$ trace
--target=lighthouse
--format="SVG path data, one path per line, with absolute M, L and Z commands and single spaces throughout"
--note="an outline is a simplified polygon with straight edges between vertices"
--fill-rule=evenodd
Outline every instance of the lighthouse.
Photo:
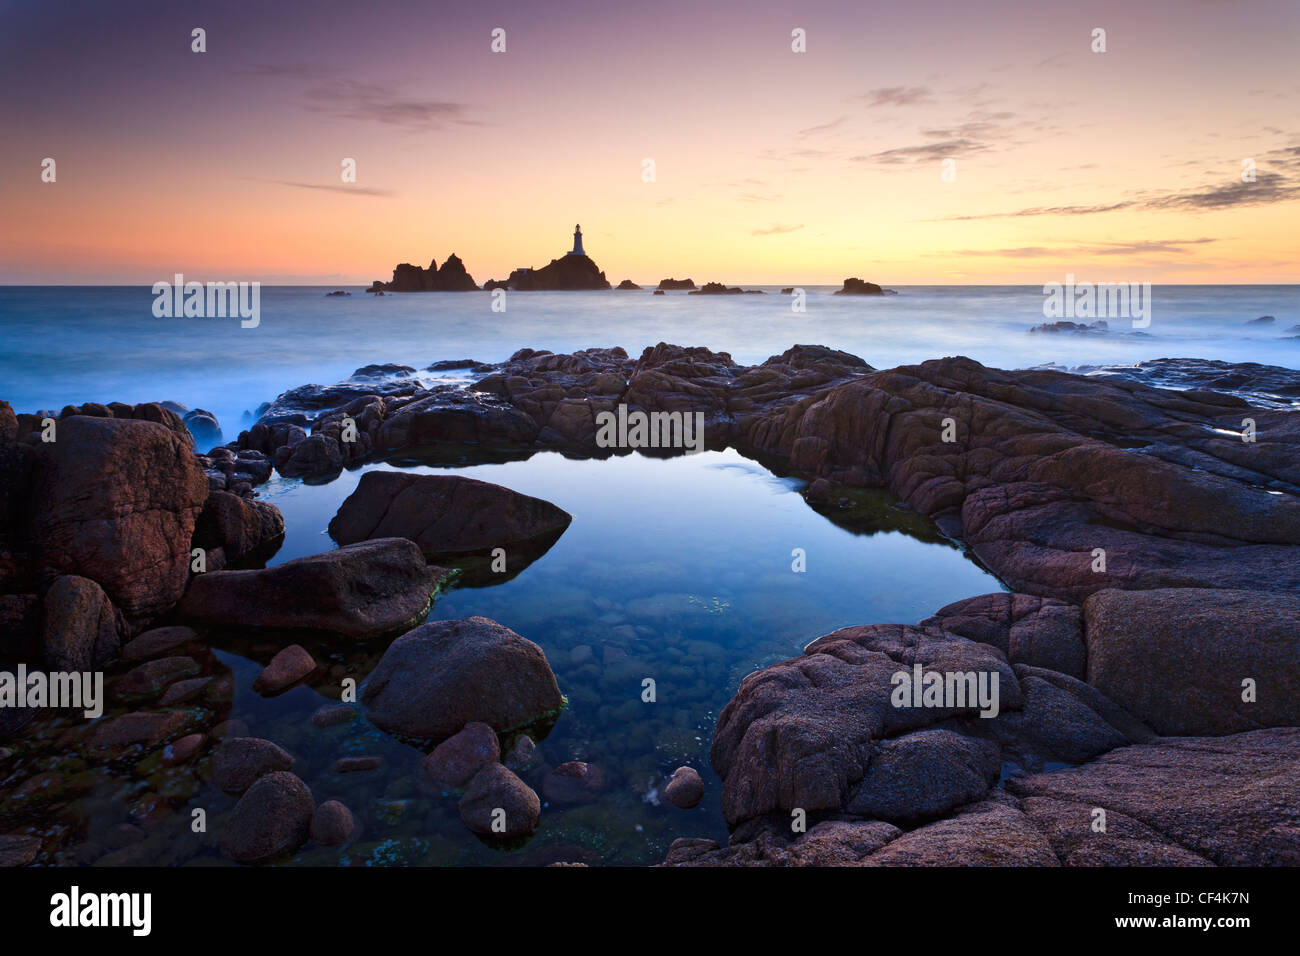
M 567 255 L 586 255 L 583 247 L 580 223 L 575 226 L 573 249 Z

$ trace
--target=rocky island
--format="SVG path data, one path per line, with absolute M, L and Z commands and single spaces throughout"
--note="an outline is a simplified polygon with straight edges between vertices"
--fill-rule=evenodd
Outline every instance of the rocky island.
M 833 294 L 838 295 L 873 295 L 898 294 L 893 290 L 885 289 L 878 285 L 858 278 L 846 278 L 841 289 Z
M 392 281 L 386 283 L 376 279 L 366 291 L 374 293 L 382 291 L 393 292 L 457 292 L 478 290 L 478 286 L 466 270 L 460 258 L 453 253 L 444 262 L 440 269 L 434 259 L 426 269 L 407 263 L 401 263 L 394 268 Z

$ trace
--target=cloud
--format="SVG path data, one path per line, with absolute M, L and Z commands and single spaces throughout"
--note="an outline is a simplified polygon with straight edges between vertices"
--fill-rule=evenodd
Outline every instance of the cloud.
M 1215 238 L 1202 237 L 1202 238 L 1182 240 L 1144 240 L 1120 243 L 1104 243 L 1089 250 L 1096 255 L 1124 255 L 1148 253 L 1169 253 L 1186 254 L 1193 250 L 1184 247 L 1207 244 L 1219 241 Z
M 310 101 L 308 108 L 337 118 L 376 122 L 414 131 L 427 131 L 439 129 L 449 124 L 466 125 L 486 125 L 470 116 L 471 108 L 468 104 L 447 101 L 405 98 L 386 85 L 346 80 L 335 80 L 308 90 L 307 95 Z
M 276 184 L 298 188 L 329 191 L 347 194 L 355 196 L 384 197 L 394 196 L 393 191 L 363 187 L 352 184 L 319 184 L 274 180 Z
M 868 155 L 851 156 L 851 161 L 872 163 L 884 165 L 894 165 L 912 162 L 934 162 L 984 151 L 992 147 L 988 144 L 966 138 L 961 138 L 892 149 Z
M 254 64 L 237 72 L 242 75 L 273 77 L 283 77 L 306 76 L 316 77 L 332 75 L 337 72 L 334 68 L 318 63 L 299 62 L 290 64 Z
M 1157 209 L 1181 209 L 1197 211 L 1207 211 L 1244 206 L 1262 205 L 1288 201 L 1300 197 L 1300 187 L 1277 173 L 1258 173 L 1254 183 L 1234 182 L 1223 185 L 1153 198 L 1143 203 L 1146 208 Z
M 941 256 L 1024 258 L 1079 256 L 1163 254 L 1186 254 L 1192 251 L 1188 246 L 1197 246 L 1220 241 L 1216 238 L 1203 237 L 1194 239 L 1140 240 L 1136 241 L 1075 246 L 1031 246 L 989 249 L 972 249 L 958 250 L 952 253 L 935 253 Z
M 1130 207 L 1136 204 L 1131 201 L 1123 201 L 1109 204 L 1053 206 L 1047 207 L 1031 207 L 1015 211 L 947 217 L 932 221 L 963 221 L 999 218 L 1009 218 L 1051 215 L 1089 215 L 1113 211 Z
M 1059 215 L 1063 216 L 1090 215 L 1132 208 L 1154 210 L 1178 210 L 1203 212 L 1300 200 L 1300 185 L 1275 172 L 1261 172 L 1254 183 L 1236 182 L 1165 194 L 1145 195 L 1108 204 L 1032 207 L 1013 211 L 946 217 L 934 221 L 962 221 Z
M 847 116 L 841 116 L 831 121 L 804 129 L 797 132 L 796 136 L 803 138 L 819 133 L 828 131 L 837 128 L 847 120 Z
M 903 106 L 926 102 L 932 98 L 931 90 L 927 87 L 913 87 L 900 86 L 874 89 L 857 97 L 865 102 L 866 108 L 870 109 L 885 106 Z
M 804 224 L 793 225 L 775 224 L 767 228 L 751 230 L 750 235 L 755 236 L 765 236 L 791 233 L 804 228 Z

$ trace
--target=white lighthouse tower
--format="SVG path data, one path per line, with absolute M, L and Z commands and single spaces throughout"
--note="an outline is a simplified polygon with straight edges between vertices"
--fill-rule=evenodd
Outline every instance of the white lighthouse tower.
M 583 247 L 580 224 L 575 225 L 574 242 L 573 248 L 567 255 L 585 255 Z

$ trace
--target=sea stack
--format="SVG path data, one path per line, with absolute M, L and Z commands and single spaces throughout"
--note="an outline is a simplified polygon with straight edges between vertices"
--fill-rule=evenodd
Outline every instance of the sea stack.
M 376 279 L 367 292 L 420 292 L 441 291 L 446 292 L 477 291 L 478 287 L 459 257 L 453 253 L 447 258 L 439 270 L 436 260 L 431 260 L 429 267 L 425 269 L 408 263 L 401 263 L 394 268 L 392 280 L 388 284 Z

